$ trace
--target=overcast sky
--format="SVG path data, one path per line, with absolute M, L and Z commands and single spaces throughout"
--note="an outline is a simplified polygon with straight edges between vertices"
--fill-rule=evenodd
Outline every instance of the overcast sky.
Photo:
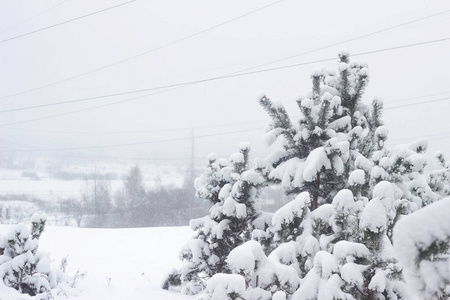
M 267 150 L 260 141 L 268 118 L 258 104 L 255 95 L 262 90 L 271 98 L 283 101 L 294 120 L 299 114 L 295 101 L 296 97 L 311 88 L 309 73 L 316 68 L 335 68 L 338 59 L 314 63 L 312 62 L 336 57 L 339 50 L 345 48 L 353 55 L 383 49 L 376 53 L 353 56 L 353 60 L 366 61 L 369 65 L 371 79 L 363 101 L 370 103 L 375 96 L 384 99 L 386 110 L 384 115 L 392 144 L 408 142 L 421 137 L 428 137 L 430 154 L 441 149 L 450 159 L 450 74 L 450 40 L 390 50 L 396 47 L 450 38 L 450 4 L 448 0 L 318 1 L 273 0 L 189 1 L 174 0 L 156 1 L 144 0 L 128 1 L 72 0 L 46 1 L 0 0 L 0 111 L 88 98 L 94 99 L 61 105 L 0 113 L 0 144 L 2 151 L 19 150 L 58 149 L 152 142 L 135 146 L 56 151 L 71 156 L 102 156 L 106 160 L 151 158 L 158 162 L 187 162 L 191 154 L 191 135 L 193 130 L 195 138 L 195 156 L 201 159 L 211 151 L 227 157 L 241 141 L 250 141 L 256 154 L 263 157 Z M 213 78 L 238 72 L 260 70 L 295 64 L 304 64 L 300 66 L 163 89 L 147 90 L 153 88 Z M 381 30 L 412 22 L 387 31 Z M 142 88 L 148 91 L 129 94 Z M 122 94 L 114 97 L 101 97 L 112 94 Z

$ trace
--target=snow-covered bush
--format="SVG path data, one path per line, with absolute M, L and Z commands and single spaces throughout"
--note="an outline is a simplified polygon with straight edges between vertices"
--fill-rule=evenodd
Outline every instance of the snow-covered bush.
M 44 229 L 47 216 L 36 214 L 32 217 L 31 233 L 29 228 L 23 224 L 18 224 L 4 237 L 0 239 L 0 286 L 12 288 L 21 293 L 37 297 L 34 299 L 52 299 L 52 289 L 56 288 L 62 284 L 70 284 L 73 280 L 61 270 L 53 267 L 52 269 L 49 256 L 44 252 L 38 251 L 39 238 Z

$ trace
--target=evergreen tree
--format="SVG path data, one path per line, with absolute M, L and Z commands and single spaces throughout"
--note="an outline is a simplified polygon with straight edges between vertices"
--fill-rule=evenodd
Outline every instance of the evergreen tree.
M 286 111 L 282 105 L 272 101 L 264 95 L 260 96 L 259 102 L 271 117 L 271 121 L 266 129 L 265 139 L 269 145 L 281 138 L 284 149 L 274 153 L 267 158 L 265 173 L 271 182 L 279 182 L 285 187 L 288 193 L 298 193 L 304 191 L 308 191 L 311 197 L 310 208 L 312 210 L 325 203 L 331 203 L 334 196 L 339 190 L 347 186 L 347 180 L 349 173 L 355 169 L 354 163 L 359 156 L 368 157 L 376 150 L 373 140 L 376 130 L 382 125 L 381 116 L 382 101 L 374 99 L 371 108 L 361 103 L 362 94 L 368 82 L 368 70 L 365 64 L 348 61 L 348 53 L 340 52 L 339 72 L 320 70 L 314 71 L 312 75 L 312 90 L 308 92 L 306 98 L 300 97 L 297 101 L 301 116 L 297 124 L 292 123 Z M 362 194 L 368 194 L 368 188 L 366 184 L 361 187 Z
M 382 101 L 374 100 L 371 108 L 361 103 L 362 94 L 368 82 L 368 70 L 365 64 L 349 62 L 347 53 L 341 51 L 338 72 L 324 70 L 314 71 L 312 75 L 312 90 L 308 92 L 306 98 L 301 97 L 297 102 L 301 113 L 300 121 L 296 124 L 292 123 L 282 105 L 274 103 L 265 96 L 260 97 L 260 103 L 272 118 L 267 130 L 266 139 L 270 145 L 278 139 L 282 139 L 283 149 L 267 157 L 264 173 L 270 182 L 280 183 L 286 190 L 288 194 L 302 192 L 293 202 L 289 203 L 275 213 L 269 233 L 274 237 L 272 246 L 296 240 L 296 261 L 290 261 L 289 265 L 295 265 L 301 277 L 305 276 L 314 265 L 314 255 L 321 250 L 328 250 L 329 244 L 349 237 L 357 231 L 355 224 L 356 216 L 351 219 L 346 211 L 338 205 L 331 204 L 337 193 L 346 187 L 354 191 L 358 199 L 360 212 L 370 190 L 370 174 L 373 164 L 368 157 L 377 149 L 377 144 L 371 141 L 382 124 L 381 115 Z M 335 209 L 341 209 L 333 226 L 329 220 Z M 353 228 L 347 228 L 347 223 L 352 223 Z
M 12 229 L 7 236 L 0 240 L 0 277 L 3 282 L 0 283 L 17 290 L 18 292 L 32 296 L 39 296 L 39 299 L 53 299 L 51 290 L 62 284 L 69 283 L 71 279 L 60 270 L 56 269 L 50 267 L 50 259 L 46 253 L 38 251 L 39 238 L 44 229 L 46 221 L 46 215 L 35 214 L 32 218 L 31 232 L 24 224 L 19 224 Z
M 226 264 L 226 259 L 230 251 L 251 238 L 251 234 L 255 227 L 254 221 L 258 218 L 260 213 L 255 201 L 258 196 L 258 189 L 264 182 L 263 177 L 249 167 L 249 154 L 250 148 L 248 144 L 242 143 L 240 147 L 240 151 L 231 155 L 228 163 L 225 159 L 217 160 L 214 154 L 208 155 L 208 165 L 204 177 L 196 179 L 195 184 L 197 197 L 210 201 L 211 206 L 209 215 L 199 219 L 191 220 L 190 227 L 197 232 L 196 237 L 183 248 L 181 255 L 184 265 L 181 271 L 182 287 L 182 292 L 188 294 L 196 294 L 205 288 L 205 280 L 218 273 L 231 273 L 230 267 Z
M 292 299 L 408 299 L 410 294 L 402 280 L 401 267 L 396 261 L 392 246 L 392 230 L 399 217 L 435 201 L 440 197 L 428 186 L 424 172 L 426 161 L 422 154 L 426 149 L 426 144 L 422 141 L 389 149 L 385 148 L 388 132 L 382 121 L 382 102 L 375 98 L 370 108 L 360 102 L 364 88 L 368 81 L 368 71 L 364 64 L 348 63 L 348 56 L 341 53 L 337 73 L 322 71 L 313 73 L 313 90 L 299 104 L 302 115 L 298 126 L 294 126 L 287 120 L 287 114 L 281 106 L 272 104 L 264 95 L 260 101 L 272 117 L 267 136 L 271 142 L 279 138 L 283 139 L 284 149 L 269 156 L 265 174 L 270 181 L 279 182 L 290 192 L 303 191 L 296 199 L 275 212 L 268 232 L 273 238 L 271 247 L 276 247 L 270 255 L 280 262 L 295 268 L 302 281 L 299 290 L 293 295 Z M 327 113 L 321 112 L 330 96 L 326 94 L 331 92 L 337 104 Z M 328 147 L 339 143 L 341 151 L 333 151 Z

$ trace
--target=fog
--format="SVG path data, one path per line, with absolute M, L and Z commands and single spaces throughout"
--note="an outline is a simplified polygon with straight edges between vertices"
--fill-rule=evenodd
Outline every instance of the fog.
M 255 94 L 263 89 L 269 97 L 283 101 L 293 119 L 299 114 L 295 101 L 296 97 L 311 88 L 309 73 L 315 68 L 336 67 L 338 50 L 345 48 L 355 55 L 352 60 L 362 60 L 369 64 L 371 79 L 363 100 L 368 104 L 376 96 L 385 101 L 385 122 L 390 131 L 389 141 L 392 145 L 424 137 L 430 141 L 429 152 L 433 153 L 439 149 L 450 154 L 448 123 L 450 91 L 447 71 L 450 67 L 449 52 L 450 40 L 436 41 L 450 37 L 450 13 L 447 1 L 324 1 L 308 2 L 288 0 L 280 1 L 130 1 L 1 1 L 0 18 L 0 51 L 1 55 L 0 82 L 0 136 L 2 154 L 28 156 L 46 156 L 61 160 L 78 159 L 91 161 L 171 164 L 188 165 L 193 156 L 200 167 L 209 151 L 227 157 L 242 140 L 252 143 L 254 155 L 264 157 L 268 150 L 261 142 L 265 124 L 269 119 L 257 102 Z M 259 70 L 267 71 L 218 79 L 222 76 Z M 289 65 L 295 67 L 266 70 Z M 45 106 L 60 102 L 70 103 Z
M 403 299 L 447 298 L 450 293 L 448 268 L 450 225 L 447 214 L 450 207 L 450 135 L 448 117 L 450 113 L 450 8 L 448 0 L 310 1 L 278 0 L 217 1 L 145 0 L 0 0 L 0 278 L 0 299 L 69 299 L 174 299 L 302 299 L 306 298 Z M 369 111 L 358 104 L 360 91 L 365 88 L 362 101 L 369 105 L 376 97 L 384 100 L 383 125 L 377 100 Z M 367 70 L 363 64 L 347 64 L 347 55 L 337 56 L 344 49 L 350 52 L 350 61 L 363 61 L 369 65 L 370 81 L 366 89 Z M 428 152 L 422 157 L 425 142 L 393 147 L 423 138 L 429 141 Z M 431 158 L 438 149 L 444 154 L 434 166 Z M 337 76 L 316 70 L 340 68 Z M 285 122 L 285 113 L 279 103 L 284 104 L 293 123 Z M 261 142 L 267 126 L 266 140 L 276 141 L 269 147 Z M 312 99 L 298 98 L 308 92 Z M 389 133 L 385 148 L 386 127 Z

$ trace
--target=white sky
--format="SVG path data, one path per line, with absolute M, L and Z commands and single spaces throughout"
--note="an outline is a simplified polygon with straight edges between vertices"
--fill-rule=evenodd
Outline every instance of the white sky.
M 125 92 L 216 77 L 341 42 L 397 25 L 439 13 L 444 13 L 416 23 L 268 65 L 253 70 L 307 62 L 335 57 L 343 47 L 354 54 L 450 37 L 450 3 L 446 0 L 318 1 L 272 0 L 222 1 L 140 0 L 81 19 L 11 40 L 4 40 L 98 11 L 128 1 L 72 0 L 47 1 L 0 0 L 0 110 L 4 110 Z M 193 127 L 197 136 L 215 135 L 196 139 L 195 156 L 201 159 L 211 151 L 227 157 L 241 141 L 249 141 L 254 147 L 254 153 L 263 156 L 267 150 L 260 142 L 267 117 L 256 101 L 256 93 L 263 89 L 271 99 L 282 100 L 293 117 L 299 114 L 294 100 L 298 94 L 303 94 L 311 87 L 309 76 L 311 69 L 323 67 L 334 68 L 336 60 L 292 68 L 195 84 L 118 104 L 37 121 L 30 120 L 89 108 L 157 92 L 152 91 L 34 109 L 0 113 L 0 149 L 55 149 L 145 142 L 189 137 Z M 443 99 L 435 102 L 386 110 L 385 119 L 393 144 L 429 136 L 431 154 L 440 148 L 450 159 L 450 123 L 447 118 L 450 114 L 450 40 L 354 57 L 369 64 L 371 79 L 364 101 L 369 104 L 376 95 L 384 100 L 386 108 L 413 103 Z M 175 161 L 187 162 L 191 152 L 191 140 L 183 140 L 125 147 L 55 152 L 71 155 L 112 157 L 113 162 L 119 158 L 162 158 L 158 162 Z M 265 6 L 275 4 L 236 20 L 173 44 L 169 44 Z M 146 52 L 137 58 L 71 80 L 67 79 Z M 224 135 L 214 134 L 236 131 L 244 132 Z M 4 125 L 26 121 L 15 125 Z

